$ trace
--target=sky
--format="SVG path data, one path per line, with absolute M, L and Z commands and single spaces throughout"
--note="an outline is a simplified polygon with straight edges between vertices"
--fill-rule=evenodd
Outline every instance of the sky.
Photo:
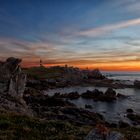
M 140 0 L 0 0 L 0 60 L 4 60 L 9 56 L 21 58 L 23 59 L 22 66 L 27 67 L 35 66 L 39 65 L 39 60 L 42 59 L 44 65 L 47 66 L 69 64 L 67 65 L 83 68 L 91 68 L 89 69 L 97 68 L 104 70 L 140 71 Z

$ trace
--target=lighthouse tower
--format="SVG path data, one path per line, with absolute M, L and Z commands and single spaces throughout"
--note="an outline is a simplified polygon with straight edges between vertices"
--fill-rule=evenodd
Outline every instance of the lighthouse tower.
M 41 59 L 40 60 L 40 67 L 44 66 L 43 65 L 43 63 Z

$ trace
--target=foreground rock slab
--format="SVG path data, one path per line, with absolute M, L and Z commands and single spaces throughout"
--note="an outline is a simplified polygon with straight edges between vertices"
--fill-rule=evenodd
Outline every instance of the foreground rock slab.
M 103 133 L 103 134 L 99 131 L 97 130 L 99 129 L 94 129 L 91 131 L 90 132 L 86 137 L 85 140 L 124 140 L 124 137 L 121 133 L 113 131 L 111 132 L 109 132 L 106 134 Z
M 31 112 L 29 111 L 27 106 L 25 102 L 22 97 L 25 89 L 26 81 L 26 76 L 22 71 L 20 67 L 20 64 L 22 60 L 17 58 L 10 57 L 4 62 L 0 62 L 0 105 L 1 109 L 9 111 L 11 111 L 24 114 L 30 114 L 31 116 Z

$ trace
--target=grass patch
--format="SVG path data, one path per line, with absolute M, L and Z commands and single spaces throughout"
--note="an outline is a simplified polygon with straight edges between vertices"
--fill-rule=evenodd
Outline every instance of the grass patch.
M 125 138 L 128 140 L 140 140 L 140 128 L 130 127 L 126 128 L 116 129 L 113 130 L 118 131 L 123 134 L 124 134 Z
M 61 77 L 61 76 L 64 72 L 64 70 L 60 67 L 52 67 L 48 68 L 41 66 L 43 67 L 35 67 L 27 68 L 23 68 L 23 72 L 27 74 L 28 78 L 39 80 L 37 79 L 47 79 L 51 78 L 55 79 L 56 78 Z
M 9 113 L 11 114 L 1 114 L 0 117 L 0 139 L 4 140 L 8 140 L 8 139 L 12 140 L 16 139 L 21 140 L 44 140 L 82 140 L 87 134 L 91 129 L 91 127 L 85 126 L 82 127 L 74 126 L 67 122 L 57 121 L 54 120 L 45 122 L 40 121 L 39 119 L 26 116 L 22 115 L 15 114 Z

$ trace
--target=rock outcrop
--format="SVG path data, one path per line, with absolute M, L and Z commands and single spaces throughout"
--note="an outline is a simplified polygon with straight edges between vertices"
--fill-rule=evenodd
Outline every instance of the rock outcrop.
M 3 110 L 20 113 L 24 114 L 28 114 L 30 115 L 32 114 L 22 97 L 25 89 L 26 80 L 26 76 L 21 70 L 20 65 L 21 59 L 10 57 L 4 62 L 0 62 L 0 109 Z
M 105 79 L 105 78 L 104 74 L 103 76 L 99 69 L 94 69 L 88 76 L 88 78 L 98 79 L 102 80 L 100 79 Z
M 136 88 L 140 88 L 140 81 L 136 80 L 134 82 L 134 87 Z
M 26 79 L 26 75 L 23 73 L 22 72 L 19 65 L 21 61 L 21 59 L 11 57 L 9 58 L 4 62 L 1 62 L 0 65 L 0 93 L 5 94 L 9 94 L 14 97 L 22 97 L 25 89 Z
M 103 92 L 98 90 L 99 89 L 96 89 L 92 91 L 86 91 L 86 92 L 81 94 L 81 97 L 84 98 L 88 99 L 92 99 L 96 101 L 105 101 L 110 102 L 108 101 L 113 101 L 120 97 L 124 97 L 124 95 L 120 94 L 118 95 L 120 96 L 117 96 L 116 91 L 111 88 L 108 88 L 105 92 L 104 94 Z

